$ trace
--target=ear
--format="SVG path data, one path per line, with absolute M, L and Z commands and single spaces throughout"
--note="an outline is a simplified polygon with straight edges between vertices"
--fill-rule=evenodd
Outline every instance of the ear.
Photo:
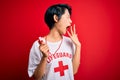
M 58 22 L 58 16 L 56 15 L 54 15 L 53 18 L 55 22 Z

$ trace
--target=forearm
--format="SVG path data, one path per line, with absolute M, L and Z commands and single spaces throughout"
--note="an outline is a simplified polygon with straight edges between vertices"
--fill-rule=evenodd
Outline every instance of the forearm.
M 72 62 L 73 64 L 73 73 L 76 74 L 78 70 L 80 62 L 80 58 L 81 46 L 76 46 L 75 54 L 74 54 Z
M 44 75 L 45 70 L 47 61 L 47 58 L 42 57 L 42 58 L 39 65 L 38 66 L 35 70 L 34 75 L 35 80 L 41 80 L 43 75 Z

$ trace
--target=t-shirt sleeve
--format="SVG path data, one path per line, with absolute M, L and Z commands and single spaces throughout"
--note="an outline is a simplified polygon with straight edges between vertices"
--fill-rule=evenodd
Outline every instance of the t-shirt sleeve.
M 28 73 L 29 77 L 32 77 L 34 73 L 35 70 L 40 62 L 42 55 L 39 49 L 39 45 L 38 41 L 35 41 L 33 44 L 31 49 L 30 50 L 29 58 L 28 67 Z

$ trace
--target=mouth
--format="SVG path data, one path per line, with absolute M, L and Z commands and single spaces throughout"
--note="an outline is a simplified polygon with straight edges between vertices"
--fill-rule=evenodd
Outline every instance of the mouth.
M 70 27 L 70 25 L 66 27 L 66 31 L 69 31 Z
M 65 28 L 67 29 L 71 26 L 70 25 Z
M 66 29 L 67 29 L 71 26 L 67 26 Z

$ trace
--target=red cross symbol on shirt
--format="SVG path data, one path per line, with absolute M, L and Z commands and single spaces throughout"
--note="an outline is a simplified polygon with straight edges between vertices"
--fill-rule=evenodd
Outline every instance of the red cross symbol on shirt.
M 63 62 L 61 61 L 57 62 L 59 63 L 59 67 L 54 68 L 54 72 L 60 72 L 60 76 L 64 76 L 64 70 L 68 69 L 68 65 L 64 65 L 63 67 Z

